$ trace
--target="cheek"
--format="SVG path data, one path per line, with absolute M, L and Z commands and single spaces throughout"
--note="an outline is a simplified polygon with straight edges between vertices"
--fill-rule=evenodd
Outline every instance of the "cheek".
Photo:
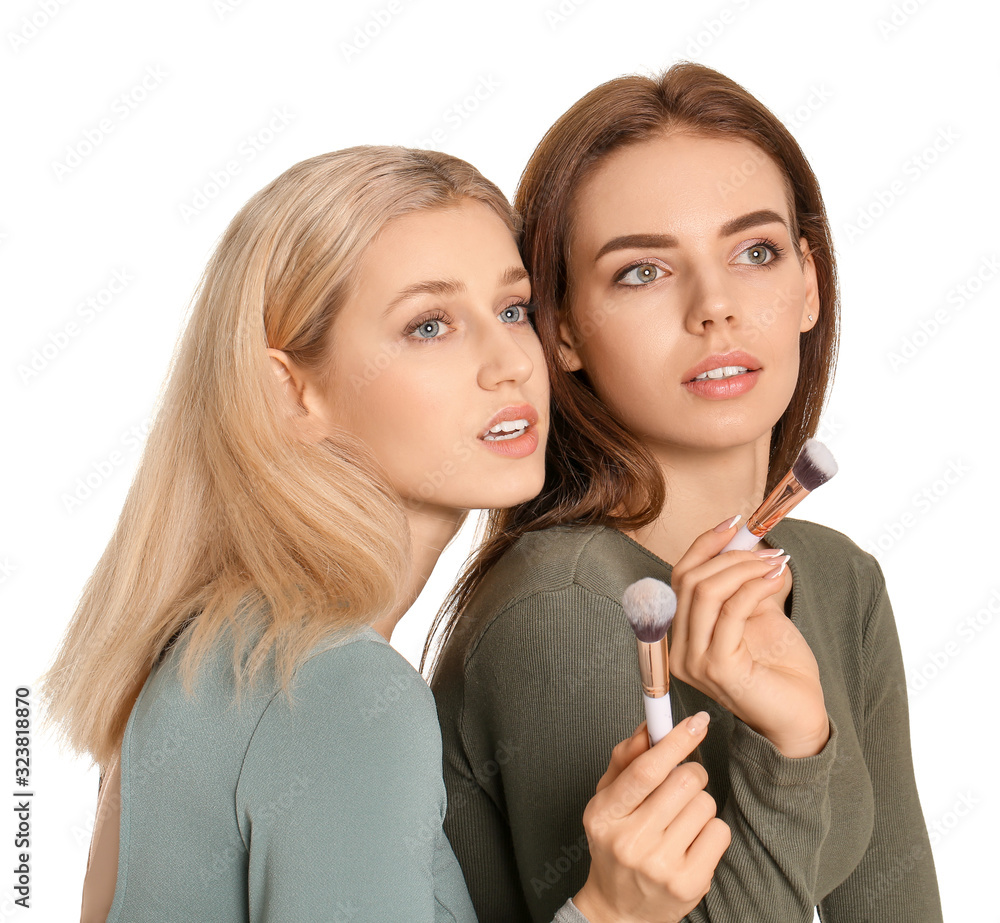
M 797 341 L 805 296 L 805 289 L 800 278 L 776 289 L 768 296 L 754 299 L 754 305 L 745 318 L 746 334 L 744 345 L 751 346 L 756 342 L 764 341 L 778 347 L 787 347 L 791 341 Z

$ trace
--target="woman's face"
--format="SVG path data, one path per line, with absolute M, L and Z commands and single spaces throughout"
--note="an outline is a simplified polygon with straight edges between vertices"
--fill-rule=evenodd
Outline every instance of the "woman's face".
M 691 450 L 728 447 L 767 439 L 794 392 L 799 367 L 798 336 L 812 327 L 820 312 L 812 256 L 800 261 L 791 240 L 789 207 L 782 175 L 775 163 L 751 142 L 677 133 L 619 149 L 606 157 L 580 187 L 574 201 L 568 264 L 572 326 L 577 332 L 575 349 L 570 324 L 561 323 L 562 351 L 571 369 L 584 368 L 597 394 L 624 424 L 654 448 Z M 798 242 L 805 255 L 808 245 L 803 237 Z
M 358 289 L 336 318 L 332 332 L 332 376 L 328 388 L 313 397 L 312 413 L 318 413 L 327 426 L 346 428 L 370 445 L 404 502 L 421 509 L 428 505 L 460 509 L 506 507 L 537 495 L 543 484 L 549 389 L 544 355 L 525 306 L 531 295 L 530 283 L 509 229 L 489 207 L 470 199 L 456 206 L 415 212 L 388 222 L 361 260 Z M 483 438 L 498 417 L 519 423 L 516 436 Z

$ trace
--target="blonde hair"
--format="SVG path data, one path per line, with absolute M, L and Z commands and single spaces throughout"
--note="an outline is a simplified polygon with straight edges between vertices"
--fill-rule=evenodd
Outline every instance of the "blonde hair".
M 118 750 L 132 706 L 153 664 L 182 630 L 189 641 L 180 665 L 189 690 L 205 653 L 228 625 L 237 639 L 233 665 L 238 684 L 252 680 L 271 653 L 279 682 L 287 691 L 294 669 L 318 642 L 346 637 L 393 610 L 409 572 L 409 533 L 402 505 L 368 447 L 345 432 L 311 446 L 295 436 L 287 421 L 288 406 L 265 350 L 276 347 L 324 380 L 331 364 L 332 323 L 355 289 L 360 258 L 387 221 L 416 210 L 446 207 L 469 197 L 491 207 L 515 233 L 516 219 L 501 191 L 465 162 L 441 153 L 395 147 L 360 146 L 300 161 L 251 198 L 230 223 L 205 271 L 135 477 L 113 536 L 87 584 L 42 689 L 47 715 L 70 746 L 107 766 Z

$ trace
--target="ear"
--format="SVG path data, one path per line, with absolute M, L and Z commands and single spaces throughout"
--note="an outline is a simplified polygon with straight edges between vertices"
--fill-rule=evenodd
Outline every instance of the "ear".
M 814 258 L 806 238 L 802 237 L 799 240 L 799 246 L 802 253 L 802 268 L 805 281 L 805 296 L 800 325 L 800 332 L 805 332 L 812 329 L 818 323 L 820 308 L 820 302 L 816 269 Z
M 563 319 L 559 323 L 559 342 L 558 346 L 565 363 L 570 371 L 576 371 L 583 367 L 582 361 L 575 345 L 575 338 L 568 319 L 568 315 L 564 315 Z
M 268 347 L 267 352 L 272 370 L 281 384 L 286 400 L 289 421 L 302 437 L 311 441 L 317 441 L 322 438 L 326 421 L 322 403 L 315 387 L 304 371 L 296 364 L 286 352 Z

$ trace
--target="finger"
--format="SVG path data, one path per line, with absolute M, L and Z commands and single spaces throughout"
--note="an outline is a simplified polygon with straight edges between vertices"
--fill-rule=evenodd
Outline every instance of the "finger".
M 741 607 L 736 594 L 749 582 L 763 583 L 761 579 L 779 566 L 781 559 L 755 559 L 738 561 L 697 582 L 686 596 L 686 636 L 683 657 L 688 658 L 701 658 L 710 645 L 722 608 L 726 607 L 731 615 L 741 616 L 745 620 L 751 614 L 756 603 L 748 609 Z M 766 581 L 766 586 L 778 581 Z M 682 604 L 679 597 L 678 606 L 679 612 Z
M 705 790 L 696 790 L 680 809 L 663 832 L 663 843 L 677 855 L 683 855 L 690 847 L 708 822 L 716 816 L 716 802 Z
M 685 862 L 694 866 L 714 869 L 730 844 L 732 836 L 730 827 L 724 821 L 717 817 L 713 817 L 705 825 L 691 844 L 685 856 Z
M 778 553 L 773 549 L 766 549 L 759 552 L 749 551 L 735 551 L 719 556 L 715 556 L 681 574 L 675 567 L 671 575 L 671 584 L 677 597 L 677 610 L 671 632 L 671 644 L 684 646 L 690 642 L 688 618 L 688 613 L 694 591 L 702 582 L 723 572 L 737 564 L 755 564 L 762 561 L 769 564 Z
M 633 812 L 630 819 L 641 823 L 637 830 L 647 831 L 658 841 L 663 834 L 683 812 L 691 801 L 702 795 L 709 797 L 704 789 L 708 781 L 708 775 L 702 764 L 695 762 L 685 762 L 674 768 L 665 779 Z M 681 855 L 690 844 L 690 840 L 685 840 L 678 848 Z
M 641 753 L 649 749 L 649 742 L 646 722 L 643 721 L 630 738 L 626 738 L 614 747 L 607 770 L 598 782 L 596 788 L 597 793 L 610 785 L 633 760 Z
M 717 621 L 706 652 L 712 660 L 717 660 L 729 658 L 740 649 L 744 639 L 746 624 L 762 601 L 781 590 L 783 581 L 771 579 L 766 575 L 761 579 L 751 581 L 745 584 L 724 604 Z
M 684 758 L 690 754 L 704 738 L 709 721 L 708 712 L 701 712 L 682 721 L 655 745 L 639 755 L 607 786 L 596 794 L 592 800 L 599 813 L 606 814 L 613 820 L 620 819 L 632 813 Z
M 684 554 L 674 565 L 673 572 L 683 574 L 692 568 L 707 561 L 716 556 L 735 534 L 741 518 L 741 516 L 730 518 L 698 536 Z

